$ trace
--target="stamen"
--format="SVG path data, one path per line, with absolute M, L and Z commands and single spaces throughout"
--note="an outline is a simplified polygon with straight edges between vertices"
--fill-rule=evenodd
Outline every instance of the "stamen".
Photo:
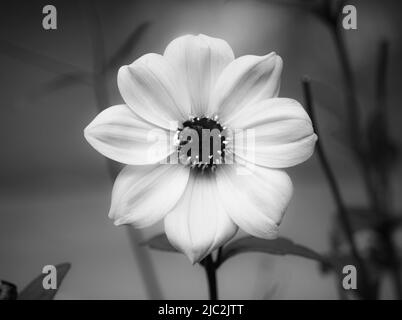
M 221 125 L 218 121 L 218 115 L 214 115 L 213 118 L 189 116 L 189 120 L 182 123 L 182 128 L 178 128 L 175 137 L 175 143 L 179 155 L 179 159 L 185 159 L 184 165 L 189 165 L 192 169 L 203 172 L 214 172 L 218 164 L 224 163 L 225 153 L 225 147 L 228 142 L 223 132 L 226 128 Z M 209 149 L 203 145 L 202 139 L 205 138 L 205 129 L 209 130 Z M 195 132 L 198 136 L 198 144 L 196 147 L 192 144 L 196 142 Z M 217 146 L 216 143 L 218 138 L 220 150 L 215 150 Z M 191 155 L 191 151 L 195 150 L 198 151 L 196 155 Z M 203 156 L 203 152 L 208 152 L 207 157 Z M 208 143 L 208 141 L 204 141 L 204 143 Z

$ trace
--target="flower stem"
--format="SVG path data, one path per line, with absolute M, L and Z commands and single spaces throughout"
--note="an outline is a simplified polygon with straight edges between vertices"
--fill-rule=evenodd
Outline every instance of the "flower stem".
M 218 300 L 218 292 L 216 274 L 216 269 L 217 271 L 216 265 L 213 259 L 211 254 L 209 254 L 201 263 L 201 264 L 204 268 L 206 272 L 208 282 L 209 294 L 209 299 L 213 301 Z

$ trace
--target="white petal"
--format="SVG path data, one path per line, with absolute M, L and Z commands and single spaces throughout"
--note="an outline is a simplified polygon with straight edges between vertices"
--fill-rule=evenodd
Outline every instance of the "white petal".
M 186 85 L 191 101 L 191 114 L 194 116 L 204 116 L 207 111 L 210 98 L 211 91 L 223 69 L 234 59 L 233 51 L 226 41 L 201 34 L 197 36 L 191 35 L 187 35 L 174 39 L 166 48 L 164 55 L 175 69 L 179 78 Z
M 236 232 L 237 228 L 225 211 L 218 196 L 215 175 L 204 175 L 191 173 L 188 185 L 184 194 L 176 206 L 165 218 L 165 230 L 168 238 L 172 245 L 182 252 L 185 253 L 192 263 L 198 262 L 211 252 L 228 241 Z
M 280 78 L 283 64 L 281 58 L 273 52 L 265 56 L 256 56 L 250 55 L 239 57 L 228 65 L 223 71 L 218 79 L 212 95 L 209 114 L 218 113 L 223 122 L 235 112 L 248 104 L 255 103 L 265 99 L 275 97 L 278 95 L 280 84 Z
M 179 121 L 187 120 L 190 109 L 189 103 L 183 89 L 178 84 L 175 79 L 174 71 L 164 57 L 160 55 L 151 53 L 143 56 L 136 60 L 130 65 L 121 67 L 118 73 L 118 86 L 121 94 L 126 103 L 132 110 L 143 118 L 152 123 L 166 129 L 172 129 L 172 123 Z
M 117 105 L 106 109 L 96 116 L 94 120 L 88 125 L 84 131 L 84 135 L 88 142 L 100 153 L 109 158 L 122 163 L 134 165 L 156 163 L 164 159 L 174 151 L 174 145 L 168 141 L 173 140 L 171 133 L 165 129 L 159 128 L 143 120 L 125 105 Z
M 225 210 L 236 224 L 246 232 L 254 236 L 262 238 L 271 239 L 277 237 L 278 227 L 280 223 L 291 198 L 293 190 L 292 183 L 286 172 L 280 170 L 265 168 L 257 166 L 248 167 L 236 165 L 221 165 L 216 172 L 217 184 L 220 198 L 224 206 Z
M 262 101 L 254 105 L 246 106 L 230 119 L 229 125 L 240 130 L 235 135 L 234 154 L 238 157 L 250 161 L 259 165 L 275 168 L 281 168 L 293 166 L 305 161 L 313 154 L 315 144 L 317 137 L 314 133 L 311 121 L 308 115 L 302 106 L 296 101 L 292 99 L 280 98 L 274 98 Z M 246 143 L 247 135 L 254 135 L 254 146 Z
M 150 226 L 163 218 L 176 204 L 181 197 L 186 187 L 189 175 L 189 169 L 181 165 L 169 165 L 126 166 L 119 174 L 114 184 L 112 195 L 112 199 L 109 217 L 115 220 L 115 225 L 128 224 L 133 224 L 137 227 L 141 228 Z

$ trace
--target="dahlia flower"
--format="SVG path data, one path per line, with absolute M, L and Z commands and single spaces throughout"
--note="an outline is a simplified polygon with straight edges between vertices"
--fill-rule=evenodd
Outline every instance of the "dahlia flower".
M 314 133 L 311 121 L 303 107 L 295 100 L 278 97 L 283 61 L 275 52 L 263 56 L 247 55 L 235 59 L 232 48 L 223 40 L 203 35 L 187 35 L 174 39 L 167 47 L 163 55 L 152 53 L 144 55 L 129 65 L 121 67 L 118 73 L 118 87 L 125 104 L 109 107 L 102 112 L 89 124 L 84 133 L 87 140 L 96 150 L 105 156 L 126 165 L 119 174 L 114 184 L 109 215 L 116 225 L 129 224 L 141 228 L 150 226 L 163 219 L 166 235 L 173 246 L 186 255 L 192 263 L 197 262 L 232 238 L 239 228 L 256 237 L 271 239 L 277 236 L 279 226 L 292 195 L 292 181 L 283 169 L 303 162 L 312 155 L 317 138 Z M 205 138 L 202 133 L 206 130 L 218 132 L 218 150 L 207 148 L 186 149 L 193 138 L 192 133 L 196 133 L 200 146 L 210 142 L 210 138 Z M 245 137 L 252 135 L 252 144 L 244 144 Z

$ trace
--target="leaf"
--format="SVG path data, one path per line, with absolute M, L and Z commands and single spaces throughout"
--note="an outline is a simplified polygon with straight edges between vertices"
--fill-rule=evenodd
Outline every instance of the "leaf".
M 54 93 L 72 86 L 79 84 L 87 84 L 87 85 L 92 83 L 92 79 L 90 74 L 80 73 L 70 73 L 63 75 L 58 75 L 49 81 L 48 81 L 33 89 L 26 94 L 19 98 L 18 105 L 32 105 L 44 96 L 50 93 Z
M 142 245 L 146 245 L 153 249 L 161 251 L 172 252 L 178 252 L 170 243 L 168 239 L 165 234 L 160 234 L 142 243 Z
M 1 280 L 0 281 L 0 300 L 16 300 L 17 298 L 17 288 L 14 284 L 7 281 Z
M 43 69 L 57 73 L 62 74 L 73 72 L 82 72 L 79 68 L 70 64 L 66 63 L 40 53 L 35 52 L 25 48 L 21 47 L 10 42 L 4 40 L 0 40 L 0 52 L 8 56 L 36 66 Z
M 46 88 L 51 91 L 59 90 L 72 85 L 80 83 L 90 85 L 92 84 L 92 76 L 90 73 L 80 72 L 72 72 L 70 73 L 65 73 L 67 74 L 57 76 L 46 84 Z
M 367 230 L 374 231 L 381 231 L 383 227 L 394 229 L 398 228 L 402 223 L 402 212 L 393 212 L 388 216 L 382 216 L 379 218 L 376 214 L 371 208 L 365 207 L 347 207 L 348 217 L 349 222 L 353 233 L 358 233 L 358 232 Z M 337 224 L 335 225 L 334 234 L 337 238 L 342 238 L 340 237 L 344 235 L 340 232 L 341 226 L 339 220 L 339 215 L 335 215 Z
M 266 253 L 276 255 L 294 255 L 318 261 L 326 265 L 331 264 L 329 260 L 311 249 L 295 243 L 291 240 L 282 237 L 272 240 L 261 239 L 249 236 L 241 239 L 236 240 L 224 247 L 222 251 L 221 264 L 228 259 L 241 253 L 256 252 Z
M 46 274 L 41 274 L 25 287 L 19 295 L 18 300 L 52 300 L 56 294 L 64 278 L 71 267 L 71 263 L 64 263 L 56 265 L 57 277 L 57 289 L 43 289 L 43 280 Z
M 137 44 L 143 35 L 148 29 L 151 23 L 147 21 L 139 25 L 127 38 L 120 47 L 113 55 L 106 64 L 104 70 L 105 72 L 109 71 L 114 68 L 122 65 L 126 63 L 132 50 Z

